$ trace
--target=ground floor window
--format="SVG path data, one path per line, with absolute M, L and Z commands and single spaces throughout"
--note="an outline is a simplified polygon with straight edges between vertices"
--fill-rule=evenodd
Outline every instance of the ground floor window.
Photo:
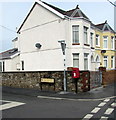
M 114 56 L 111 56 L 111 68 L 114 68 Z
M 22 70 L 24 70 L 24 61 L 20 61 L 22 62 Z
M 3 69 L 3 73 L 5 70 L 5 62 L 3 60 L 3 67 L 2 65 Z
M 88 70 L 88 56 L 89 54 L 88 53 L 84 53 L 84 70 Z
M 104 67 L 106 67 L 107 69 L 108 65 L 108 56 L 104 56 Z
M 79 53 L 75 54 L 73 54 L 73 67 L 75 67 L 79 68 Z
M 2 72 L 2 62 L 0 62 L 0 72 Z

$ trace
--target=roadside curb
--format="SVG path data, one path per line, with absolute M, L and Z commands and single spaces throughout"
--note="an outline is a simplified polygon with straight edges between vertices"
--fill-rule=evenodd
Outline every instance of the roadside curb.
M 105 99 L 110 97 L 111 98 L 116 96 L 114 93 L 113 89 L 115 88 L 112 86 L 108 86 L 110 87 L 105 88 L 102 86 L 91 90 L 87 92 L 79 93 L 76 94 L 71 92 L 67 92 L 67 94 L 62 94 L 58 92 L 44 91 L 40 91 L 36 89 L 28 89 L 14 88 L 3 86 L 2 89 L 2 93 L 4 96 L 4 93 L 19 95 L 21 95 L 39 98 L 38 96 L 41 96 L 41 98 L 56 99 L 72 100 L 75 101 L 96 101 Z
M 63 100 L 76 101 L 87 101 L 85 102 L 89 101 L 87 102 L 92 101 L 101 101 L 107 99 L 111 99 L 116 98 L 116 96 L 112 96 L 104 98 L 94 99 L 77 99 L 79 98 L 75 99 L 67 98 L 56 97 L 42 96 L 37 96 L 37 98 L 44 99 L 58 100 Z
M 89 92 L 94 91 L 104 88 L 104 86 L 99 87 L 95 88 L 94 88 L 90 90 L 91 91 Z

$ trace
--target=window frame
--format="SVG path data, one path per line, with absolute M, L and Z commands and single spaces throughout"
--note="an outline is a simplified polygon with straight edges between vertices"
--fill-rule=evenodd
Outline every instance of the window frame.
M 84 26 L 83 28 L 84 38 L 84 44 L 88 44 L 88 27 Z
M 73 67 L 76 67 L 79 68 L 79 53 L 73 53 Z M 76 61 L 77 59 L 77 65 L 75 66 L 74 63 L 75 65 L 74 60 Z M 77 57 L 74 56 L 77 55 Z
M 108 56 L 104 56 L 103 60 L 104 66 L 104 67 L 108 68 L 108 61 Z M 107 61 L 106 63 L 107 63 L 106 67 L 105 65 L 105 61 Z M 105 57 L 106 57 L 106 58 L 105 59 Z
M 89 69 L 89 59 L 88 59 L 89 53 L 84 53 L 84 70 L 88 70 Z M 87 60 L 87 63 L 85 63 L 85 60 Z M 86 65 L 87 65 L 87 66 Z M 86 67 L 85 66 L 86 66 Z
M 24 61 L 21 61 L 22 65 L 22 70 L 24 70 Z
M 3 68 L 2 67 L 3 63 L 2 65 L 2 61 L 0 61 L 0 72 L 2 72 Z
M 113 51 L 115 47 L 114 36 L 111 36 L 111 48 Z M 113 39 L 112 40 L 112 38 L 113 38 Z
M 78 44 L 79 43 L 79 25 L 72 25 L 72 42 L 73 44 Z M 77 27 L 77 29 L 75 29 Z M 76 36 L 78 36 L 76 37 Z M 76 38 L 77 38 L 77 39 Z
M 94 47 L 94 36 L 93 38 L 94 34 L 94 33 L 91 32 L 90 35 L 90 43 L 91 47 Z
M 103 37 L 103 49 L 108 49 L 108 42 L 108 36 L 104 36 Z M 106 48 L 105 45 L 105 40 L 106 42 Z M 107 37 L 106 39 L 105 37 L 106 37 Z
M 111 56 L 111 68 L 114 69 L 115 65 L 114 63 L 115 59 L 115 57 L 113 56 Z M 113 58 L 112 59 L 112 57 L 113 57 Z
M 96 43 L 96 46 L 99 47 L 100 47 L 100 35 L 98 34 L 96 34 L 96 39 L 96 41 L 95 41 Z M 98 45 L 97 42 L 96 42 L 97 41 L 98 41 Z

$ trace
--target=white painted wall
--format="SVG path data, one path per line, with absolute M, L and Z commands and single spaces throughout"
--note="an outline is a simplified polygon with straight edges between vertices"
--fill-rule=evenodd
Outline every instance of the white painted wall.
M 19 50 L 19 40 L 18 39 L 13 41 L 12 40 L 13 48 L 18 48 Z
M 20 58 L 19 56 L 16 56 L 11 59 L 2 60 L 4 61 L 5 68 L 5 72 L 16 71 L 17 71 L 17 64 L 19 64 Z
M 90 32 L 94 32 L 94 31 L 89 24 L 91 23 L 81 19 L 69 20 L 64 20 L 42 7 L 43 6 L 36 5 L 25 23 L 20 31 L 19 37 L 20 49 L 20 64 L 22 60 L 23 62 L 24 60 L 24 70 L 27 71 L 57 71 L 62 70 L 64 69 L 63 56 L 61 48 L 60 43 L 57 42 L 60 40 L 65 40 L 66 42 L 66 66 L 69 67 L 73 67 L 73 53 L 78 53 L 80 54 L 79 59 L 80 61 L 79 65 L 80 70 L 84 70 L 84 53 L 88 53 L 89 54 L 88 58 L 89 64 L 89 70 L 93 69 L 91 65 L 90 57 L 91 59 L 91 54 L 95 52 L 94 50 L 91 50 L 91 46 L 84 46 L 84 42 L 83 33 L 84 32 L 83 28 L 84 26 L 88 27 L 88 33 L 89 45 L 90 43 Z M 80 45 L 72 45 L 72 25 L 79 25 L 79 35 Z M 43 46 L 39 49 L 38 50 L 35 46 L 36 43 L 39 43 Z M 33 26 L 33 29 L 29 29 L 32 28 Z
M 23 61 L 24 61 L 24 70 L 27 71 L 42 70 L 40 71 L 47 70 L 62 70 L 63 68 L 63 57 L 61 49 L 60 43 L 57 42 L 60 40 L 65 40 L 65 21 L 64 21 L 57 16 L 48 11 L 40 6 L 36 5 L 33 11 L 28 18 L 21 30 L 21 34 L 19 35 L 20 43 L 20 62 Z M 36 28 L 25 31 L 22 30 L 32 27 L 36 25 L 41 25 L 37 27 Z M 35 45 L 36 43 L 40 43 L 42 45 L 41 49 L 36 48 Z M 42 14 L 41 12 L 42 10 Z

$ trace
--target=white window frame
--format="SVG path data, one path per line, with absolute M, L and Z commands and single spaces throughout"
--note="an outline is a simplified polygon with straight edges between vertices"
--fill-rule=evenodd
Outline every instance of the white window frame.
M 115 62 L 115 57 L 113 56 L 111 56 L 111 68 L 114 69 L 115 67 L 115 63 L 114 60 Z
M 108 68 L 108 56 L 104 56 L 103 60 L 104 66 L 104 67 Z M 105 60 L 107 65 L 106 67 L 105 65 Z
M 114 50 L 115 46 L 114 40 L 114 36 L 111 36 L 111 49 Z
M 84 66 L 84 70 L 88 70 L 89 68 L 89 62 L 88 58 L 89 54 L 88 53 L 84 53 Z M 85 61 L 85 60 L 87 60 L 87 64 Z M 86 65 L 87 65 L 87 66 L 86 67 Z
M 79 53 L 73 53 L 73 67 L 75 67 L 79 68 Z M 74 61 L 77 61 L 77 65 L 75 65 Z
M 83 27 L 84 31 L 83 29 L 84 33 L 84 44 L 88 44 L 88 27 L 85 26 Z
M 108 36 L 103 36 L 103 49 L 108 49 Z M 106 47 L 105 44 L 105 40 L 106 42 Z
M 79 25 L 72 25 L 72 38 L 73 44 L 78 43 L 79 43 Z M 77 29 L 76 30 L 76 28 L 77 28 Z M 76 36 L 77 36 L 77 37 L 76 38 Z
M 100 35 L 98 34 L 96 34 L 96 39 L 95 43 L 96 41 L 96 46 L 100 47 Z M 98 39 L 98 43 L 97 45 L 97 41 Z
M 94 43 L 93 39 L 94 41 L 93 35 L 94 37 L 94 33 L 91 32 L 90 35 L 90 40 L 91 44 L 90 42 L 92 48 L 93 46 L 94 48 Z

